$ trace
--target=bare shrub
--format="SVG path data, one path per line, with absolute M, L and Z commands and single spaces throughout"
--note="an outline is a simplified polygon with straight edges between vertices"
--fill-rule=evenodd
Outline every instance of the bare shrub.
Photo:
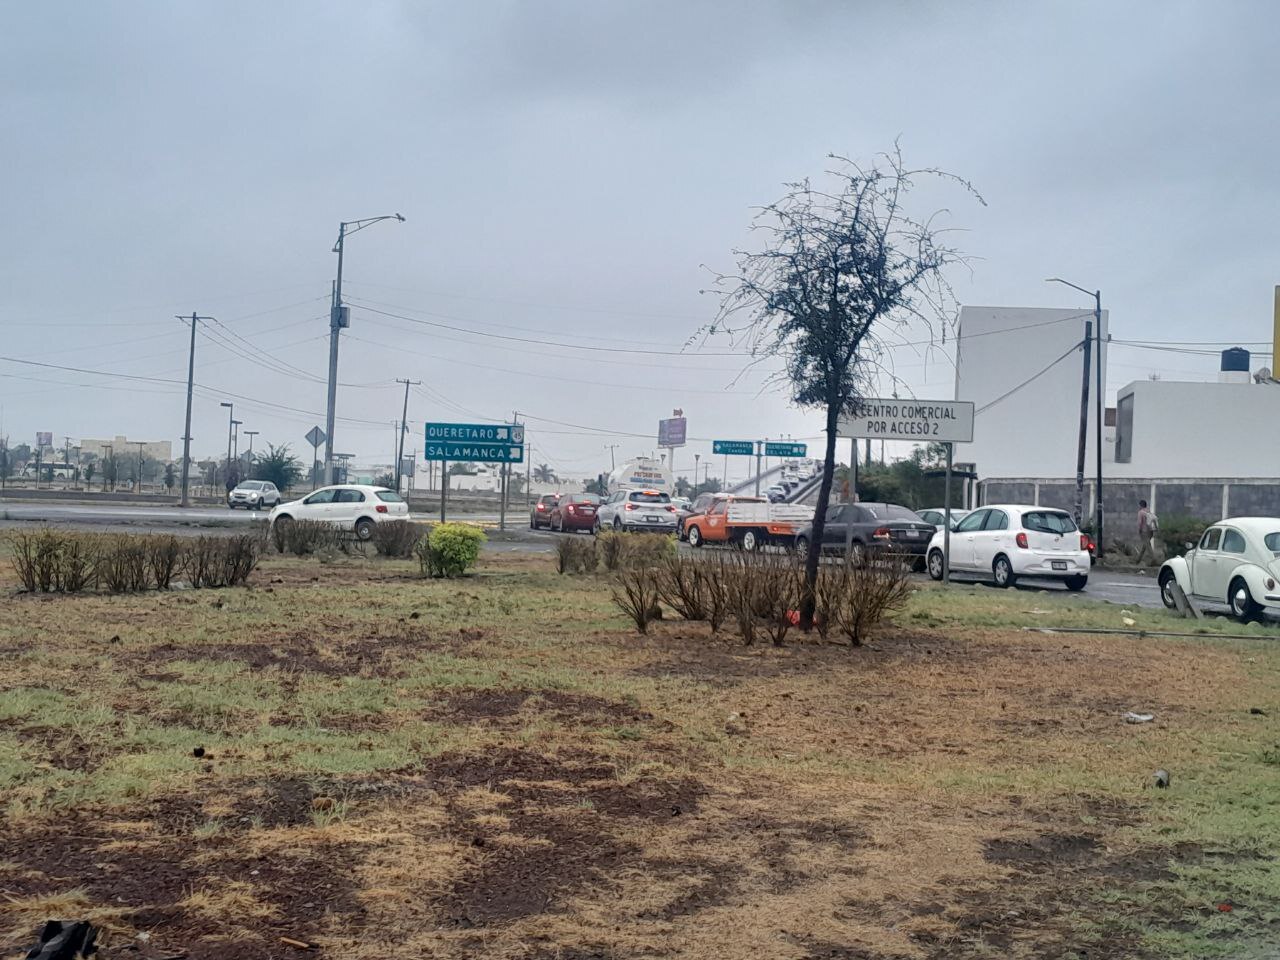
M 104 538 L 98 558 L 97 571 L 98 581 L 110 592 L 116 593 L 145 591 L 149 587 L 151 580 L 148 559 L 148 538 L 124 534 L 116 534 Z
M 905 605 L 912 591 L 906 567 L 901 556 L 887 552 L 867 559 L 861 567 L 846 567 L 843 575 L 846 581 L 838 591 L 832 591 L 830 617 L 836 629 L 847 638 L 852 646 L 859 646 L 871 628 L 879 624 L 887 613 Z
M 64 539 L 60 559 L 59 588 L 62 592 L 71 593 L 81 592 L 94 586 L 97 581 L 97 564 L 99 548 L 99 537 L 92 535 L 70 535 Z
M 178 537 L 171 535 L 149 537 L 146 545 L 147 561 L 150 570 L 151 580 L 157 590 L 168 590 L 179 567 L 183 553 L 183 546 Z
M 800 602 L 803 588 L 803 579 L 798 568 L 789 557 L 778 554 L 756 554 L 743 557 L 752 581 L 752 608 L 768 632 L 773 645 L 781 647 L 792 625 L 798 623 Z
M 574 536 L 566 536 L 557 540 L 557 569 L 560 574 L 590 574 L 595 572 L 599 563 L 597 545 L 593 539 Z
M 406 559 L 412 557 L 414 548 L 418 541 L 429 532 L 429 526 L 408 520 L 392 520 L 375 524 L 371 541 L 378 555 L 394 558 Z
M 677 545 L 674 536 L 658 533 L 634 533 L 624 535 L 621 560 L 622 566 L 637 567 L 656 567 L 677 555 Z
M 713 633 L 717 633 L 725 620 L 730 615 L 731 595 L 730 575 L 725 571 L 728 564 L 725 552 L 717 552 L 711 560 L 705 559 L 695 562 L 693 569 L 701 584 L 702 595 L 704 600 L 706 619 Z
M 38 565 L 39 544 L 41 533 L 18 532 L 7 537 L 11 552 L 11 561 L 13 568 L 24 588 L 28 592 L 37 592 L 39 580 L 37 571 Z
M 630 567 L 619 571 L 611 592 L 612 601 L 634 622 L 640 634 L 645 634 L 656 608 L 660 612 L 656 573 L 652 568 L 642 567 Z
M 707 619 L 706 579 L 702 574 L 703 562 L 672 555 L 665 558 L 664 562 L 656 568 L 659 594 L 662 600 L 686 620 L 699 621 Z
M 95 583 L 99 538 L 95 535 L 46 529 L 33 533 L 16 533 L 9 538 L 12 564 L 24 588 L 30 592 L 81 592 Z
M 256 537 L 250 534 L 227 537 L 205 536 L 196 538 L 187 544 L 183 559 L 183 569 L 192 586 L 198 588 L 215 588 L 243 584 L 256 566 L 258 559 L 258 546 Z
M 273 524 L 273 535 L 278 552 L 291 553 L 297 556 L 311 555 L 327 548 L 335 548 L 338 542 L 338 529 L 324 521 L 310 520 L 281 519 Z

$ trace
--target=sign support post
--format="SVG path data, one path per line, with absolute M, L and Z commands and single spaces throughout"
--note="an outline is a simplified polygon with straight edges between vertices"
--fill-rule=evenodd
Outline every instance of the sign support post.
M 949 561 L 950 553 L 951 521 L 951 489 L 953 458 L 953 442 L 946 442 L 946 470 L 944 484 L 944 534 L 943 565 L 943 584 L 950 584 L 950 565 Z
M 442 478 L 441 493 L 440 516 L 442 525 L 447 522 L 446 516 L 447 504 L 448 480 L 448 461 L 441 461 L 441 474 Z
M 761 473 L 762 469 L 763 443 L 760 441 L 756 441 L 756 471 L 754 495 L 758 498 L 760 494 Z

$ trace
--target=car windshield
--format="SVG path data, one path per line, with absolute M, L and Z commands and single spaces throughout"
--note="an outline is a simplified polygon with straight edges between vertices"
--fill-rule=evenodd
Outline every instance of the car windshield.
M 403 498 L 398 494 L 393 491 L 386 490 L 384 491 L 378 491 L 376 495 L 379 500 L 390 503 L 399 503 L 404 502 Z
M 1274 532 L 1264 536 L 1264 543 L 1266 548 L 1276 556 L 1280 556 L 1280 532 Z
M 1052 511 L 1034 511 L 1023 514 L 1022 519 L 1023 528 L 1030 531 L 1059 535 L 1071 533 L 1077 529 L 1073 519 L 1069 514 Z
M 597 505 L 601 502 L 601 498 L 593 494 L 579 494 L 571 497 L 570 502 L 574 504 Z
M 261 482 L 253 481 L 247 481 L 239 484 L 237 488 L 238 489 L 254 491 L 263 489 L 263 485 Z
M 637 491 L 631 493 L 629 499 L 633 502 L 639 503 L 662 504 L 670 503 L 670 498 L 667 493 L 648 491 Z

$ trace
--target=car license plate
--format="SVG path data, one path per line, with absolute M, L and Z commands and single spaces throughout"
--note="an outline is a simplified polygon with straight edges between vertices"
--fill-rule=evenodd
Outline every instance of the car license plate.
M 1068 565 L 1066 561 L 1051 561 L 1051 566 L 1053 570 L 1057 570 L 1064 571 L 1068 569 Z
M 659 522 L 660 517 L 653 515 L 646 515 L 646 522 L 653 523 Z
M 918 539 L 921 535 L 920 531 L 914 530 L 906 530 L 906 537 L 914 539 Z

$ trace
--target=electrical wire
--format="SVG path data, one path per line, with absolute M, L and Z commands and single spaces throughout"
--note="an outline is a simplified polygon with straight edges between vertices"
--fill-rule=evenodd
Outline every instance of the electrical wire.
M 1054 367 L 1075 352 L 1083 348 L 1084 340 L 1073 346 L 1038 372 L 998 397 L 981 407 L 975 409 L 975 416 L 982 413 L 1013 395 L 1048 372 Z

